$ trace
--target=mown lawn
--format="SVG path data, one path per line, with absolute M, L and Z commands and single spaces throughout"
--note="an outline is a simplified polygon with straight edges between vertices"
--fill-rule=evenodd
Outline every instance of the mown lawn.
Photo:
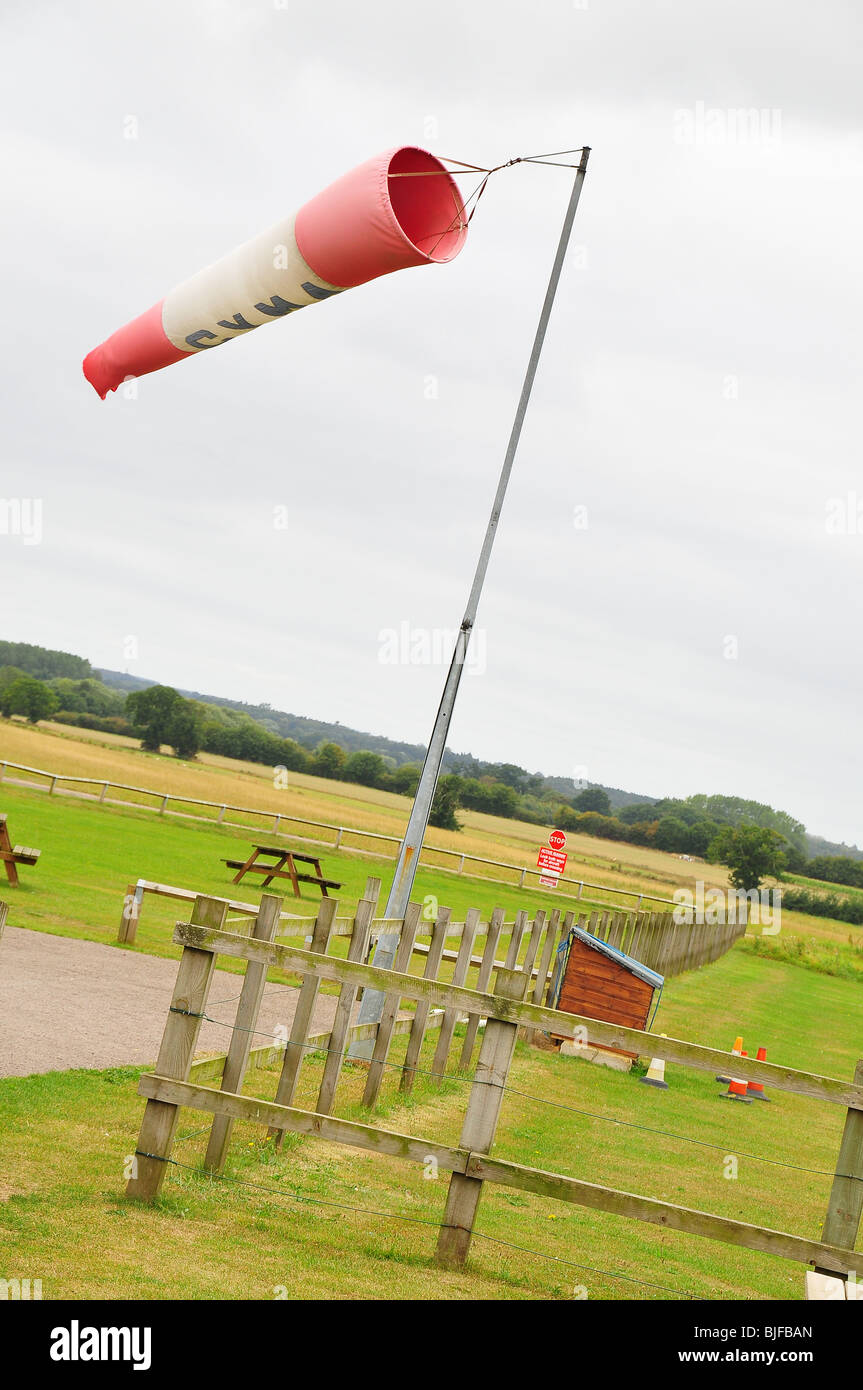
M 246 902 L 258 902 L 261 890 L 250 877 L 234 888 L 223 858 L 245 858 L 255 837 L 222 827 L 156 816 L 153 812 L 119 808 L 3 785 L 1 807 L 7 811 L 14 836 L 43 850 L 37 866 L 20 870 L 20 886 L 7 891 L 11 924 L 108 943 L 116 940 L 127 885 L 140 878 Z M 468 907 L 480 907 L 484 921 L 494 906 L 505 906 L 510 921 L 518 908 L 548 910 L 556 904 L 552 893 L 539 895 L 421 867 L 412 896 L 419 901 L 434 900 L 453 908 L 453 920 L 462 921 Z M 336 895 L 347 913 L 363 893 L 368 875 L 379 876 L 387 886 L 394 866 L 390 860 L 320 850 L 323 872 L 344 885 Z M 161 955 L 178 954 L 170 941 L 173 923 L 189 913 L 184 904 L 147 895 L 140 920 L 134 948 Z M 321 900 L 319 889 L 305 883 L 301 900 L 287 894 L 285 911 L 313 917 Z M 268 891 L 280 891 L 274 883 Z
M 143 751 L 132 740 L 59 725 L 32 726 L 0 719 L 0 757 L 55 772 L 115 781 L 215 802 L 217 809 L 189 808 L 215 820 L 221 802 L 261 809 L 259 824 L 265 828 L 268 814 L 299 817 L 399 837 L 403 832 L 409 809 L 409 798 L 356 785 L 291 772 L 287 787 L 274 787 L 272 768 L 202 753 L 194 762 Z M 582 906 L 600 905 L 619 909 L 632 903 L 632 896 L 620 897 L 608 891 L 612 888 L 670 898 L 678 888 L 694 894 L 701 880 L 707 889 L 727 887 L 726 869 L 698 860 L 684 862 L 676 855 L 649 848 L 572 834 L 568 835 L 568 874 L 602 887 L 586 890 Z M 427 830 L 426 850 L 445 849 L 514 865 L 535 867 L 537 846 L 545 840 L 546 828 L 471 811 L 461 811 L 462 832 Z M 468 863 L 464 882 L 468 891 L 463 900 L 456 889 L 439 888 L 461 917 L 460 902 L 480 906 L 491 899 L 504 905 L 523 905 L 514 870 Z M 863 942 L 863 927 L 784 910 L 782 932 L 831 943 Z M 530 901 L 545 908 L 578 906 L 573 899 L 538 888 L 535 880 L 529 880 Z M 454 874 L 424 869 L 424 893 L 430 883 L 451 884 Z M 369 872 L 391 875 L 393 859 L 382 858 L 369 862 Z M 112 794 L 153 806 L 153 798 L 127 791 Z M 359 891 L 364 880 L 361 871 L 349 879 L 342 873 L 334 875 Z M 240 832 L 237 837 L 247 844 L 251 838 L 266 839 L 268 830 Z M 512 880 L 511 890 L 483 882 L 482 876 Z M 346 834 L 344 846 L 382 848 Z M 324 855 L 339 866 L 353 856 L 324 850 Z M 436 867 L 453 869 L 458 861 L 441 856 Z M 0 809 L 13 788 L 0 783 Z M 321 831 L 324 840 L 333 832 Z
M 207 1116 L 183 1110 L 175 1155 L 186 1167 L 171 1167 L 159 1205 L 154 1210 L 124 1201 L 123 1169 L 135 1145 L 144 1102 L 136 1096 L 137 1069 L 71 1072 L 0 1081 L 0 1277 L 42 1278 L 45 1298 L 383 1298 L 572 1299 L 585 1289 L 589 1298 L 800 1298 L 804 1271 L 786 1261 L 487 1185 L 469 1266 L 457 1275 L 438 1272 L 432 1259 L 448 1178 L 425 1177 L 422 1167 L 313 1139 L 289 1140 L 278 1157 L 256 1126 L 237 1124 L 226 1170 L 231 1181 L 210 1180 L 198 1170 L 206 1143 Z M 721 1088 L 709 1075 L 669 1066 L 667 1093 L 643 1086 L 638 1079 L 519 1045 L 494 1151 L 501 1157 L 816 1238 L 825 1211 L 844 1115 L 841 1108 L 775 1092 L 770 1105 L 732 1106 L 717 1100 Z M 667 983 L 656 1030 L 727 1048 L 739 1030 L 750 1053 L 765 1044 L 770 1060 L 849 1077 L 863 1044 L 863 998 L 858 985 L 753 956 L 738 948 L 711 966 Z M 390 1069 L 377 1122 L 405 1133 L 456 1144 L 465 1103 L 466 1082 L 453 1075 L 439 1092 L 421 1075 L 410 1102 L 396 1095 L 397 1072 Z M 367 1118 L 357 1105 L 364 1072 L 347 1067 L 335 1111 L 349 1118 Z M 298 1104 L 311 1108 L 321 1073 L 321 1058 L 307 1061 Z M 277 1073 L 252 1072 L 248 1092 L 271 1098 Z M 729 1179 L 729 1156 L 737 1157 L 738 1177 Z

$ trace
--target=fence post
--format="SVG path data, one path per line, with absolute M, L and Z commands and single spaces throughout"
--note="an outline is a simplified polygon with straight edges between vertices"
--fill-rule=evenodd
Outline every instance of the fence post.
M 162 802 L 158 814 L 160 815 L 164 815 L 170 798 L 169 794 L 165 794 L 162 799 Z
M 8 909 L 8 905 L 4 902 L 0 902 L 0 939 L 2 939 L 7 917 Z
M 849 1107 L 847 1115 L 834 1178 L 821 1237 L 823 1243 L 849 1250 L 854 1250 L 863 1207 L 863 1111 Z M 863 1060 L 858 1060 L 854 1075 L 854 1084 L 863 1085 Z
M 214 950 L 185 946 L 181 957 L 171 1005 L 155 1067 L 157 1075 L 180 1081 L 188 1081 L 215 966 L 216 954 Z M 126 1193 L 128 1197 L 151 1201 L 159 1195 L 174 1140 L 180 1109 L 179 1105 L 149 1099 L 146 1105 L 139 1135 L 132 1176 L 127 1183 Z M 218 930 L 222 929 L 229 905 L 221 900 L 200 896 L 195 901 L 190 920 L 192 924 Z
M 484 1155 L 490 1153 L 499 1117 L 503 1092 L 515 1048 L 517 1024 L 490 1015 L 487 1022 L 459 1143 L 460 1148 Z M 436 1262 L 447 1269 L 463 1266 L 468 1253 L 483 1183 L 481 1179 L 453 1172 L 451 1177 L 443 1223 L 440 1230 L 436 1255 Z M 524 971 L 501 969 L 497 973 L 495 993 L 504 1000 L 522 1002 L 532 977 Z
M 252 1045 L 253 1031 L 256 1025 L 266 982 L 267 965 L 248 960 L 222 1077 L 220 1090 L 233 1093 L 241 1093 Z M 223 1114 L 214 1114 L 204 1163 L 205 1169 L 221 1174 L 234 1123 L 233 1119 Z M 263 893 L 260 909 L 252 924 L 251 938 L 272 943 L 278 928 L 282 899 L 278 894 Z
M 49 794 L 53 794 L 55 790 L 57 784 L 58 778 L 57 776 L 52 776 L 49 787 Z
M 135 940 L 140 912 L 143 900 L 143 887 L 135 884 L 128 884 L 124 899 L 124 904 L 117 939 L 118 943 L 133 944 Z
M 103 803 L 106 797 L 110 784 L 109 782 L 105 782 L 102 787 L 99 797 L 99 802 Z

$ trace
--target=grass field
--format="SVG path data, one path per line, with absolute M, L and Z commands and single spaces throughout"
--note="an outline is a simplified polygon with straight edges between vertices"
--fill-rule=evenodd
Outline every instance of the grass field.
M 572 1299 L 582 1287 L 591 1298 L 800 1298 L 803 1270 L 783 1261 L 489 1185 L 484 1195 L 469 1267 L 458 1274 L 441 1274 L 432 1259 L 448 1179 L 427 1180 L 420 1167 L 311 1139 L 289 1140 L 278 1157 L 253 1126 L 237 1124 L 224 1182 L 196 1172 L 206 1143 L 206 1116 L 184 1110 L 175 1158 L 158 1207 L 149 1210 L 123 1201 L 123 1164 L 134 1149 L 142 1111 L 135 1068 L 105 1072 L 66 1072 L 0 1081 L 0 1278 L 42 1278 L 45 1298 L 304 1298 Z M 643 1086 L 637 1079 L 518 1045 L 494 1152 L 504 1158 L 818 1238 L 845 1113 L 840 1108 L 776 1092 L 770 1105 L 722 1105 L 712 1076 L 669 1066 L 667 1093 Z M 846 1078 L 863 1052 L 863 997 L 858 980 L 859 930 L 800 917 L 795 937 L 748 939 L 711 966 L 667 981 L 654 1030 L 726 1050 L 740 1031 L 750 1052 L 766 1045 L 769 1060 Z M 139 876 L 254 900 L 254 887 L 232 890 L 221 857 L 234 857 L 249 834 L 3 785 L 0 794 L 15 840 L 40 846 L 43 857 L 8 893 L 12 925 L 113 943 L 126 886 Z M 0 753 L 21 763 L 191 793 L 171 780 L 198 779 L 201 797 L 284 805 L 264 771 L 193 765 L 43 731 L 1 726 Z M 467 1087 L 454 1074 L 438 1092 L 422 1075 L 409 1102 L 397 1095 L 395 1070 L 388 1076 L 378 1113 L 385 1126 L 450 1144 L 458 1141 Z M 311 818 L 396 824 L 407 803 L 363 789 L 305 779 L 290 791 Z M 438 895 L 460 920 L 467 907 L 548 907 L 555 899 L 422 868 L 415 896 Z M 652 852 L 621 860 L 626 847 L 590 841 L 586 847 L 611 881 L 673 882 L 678 860 Z M 539 829 L 479 816 L 466 833 L 492 858 L 536 846 Z M 146 899 L 135 949 L 172 957 L 171 926 L 187 911 L 179 904 Z M 354 903 L 370 872 L 388 880 L 392 861 L 324 852 L 324 870 L 344 880 L 343 902 Z M 358 1118 L 363 1071 L 347 1067 L 336 1113 Z M 309 1059 L 298 1104 L 311 1104 L 322 1063 Z M 271 1098 L 277 1075 L 253 1071 L 248 1092 Z M 286 906 L 310 914 L 319 900 L 308 886 L 303 902 Z M 726 1178 L 729 1155 L 740 1160 L 737 1179 Z M 804 940 L 810 960 L 788 948 L 793 939 Z M 679 864 L 688 875 L 703 867 Z
M 33 728 L 16 721 L 0 720 L 0 755 L 18 763 L 75 776 L 111 779 L 164 792 L 241 805 L 400 837 L 410 808 L 406 797 L 349 784 L 291 773 L 288 788 L 274 788 L 271 768 L 205 755 L 189 763 L 163 754 L 144 753 L 128 739 L 56 725 Z M 601 886 L 598 890 L 585 890 L 585 902 L 623 909 L 633 901 L 602 892 L 602 886 L 670 898 L 676 888 L 694 892 L 699 878 L 709 888 L 728 888 L 725 868 L 702 861 L 687 862 L 663 851 L 568 834 L 568 873 Z M 427 844 L 526 867 L 535 867 L 537 849 L 547 836 L 543 827 L 462 810 L 465 829 L 459 833 L 429 829 Z M 435 893 L 461 916 L 461 906 L 567 906 L 574 902 L 528 883 L 529 892 L 512 890 L 479 879 L 425 868 L 418 878 L 418 894 Z M 207 874 L 206 849 L 197 862 L 184 858 L 182 868 L 194 877 L 176 877 L 135 866 L 139 844 L 143 857 L 175 862 L 168 841 L 151 833 L 132 837 L 118 878 L 120 894 L 129 880 L 144 877 L 215 891 L 217 885 Z M 376 873 L 387 882 L 392 870 L 392 858 L 324 852 L 326 871 L 346 884 L 344 896 L 361 891 L 367 873 Z M 863 928 L 795 912 L 783 912 L 783 932 L 843 945 L 863 941 Z M 246 844 L 261 835 L 213 828 L 221 847 L 215 857 L 233 857 L 237 838 Z M 35 832 L 18 822 L 11 822 L 17 840 L 39 845 Z M 0 786 L 0 801 L 11 804 L 16 788 Z M 224 893 L 227 876 L 218 877 L 219 891 Z M 151 811 L 141 813 L 151 824 L 156 818 Z M 170 817 L 166 823 L 175 829 L 182 823 Z M 28 805 L 38 805 L 39 795 L 30 797 Z M 88 853 L 98 853 L 98 846 L 88 845 Z
M 432 1264 L 436 1229 L 344 1208 L 438 1222 L 445 1202 L 446 1177 L 426 1181 L 421 1167 L 307 1138 L 293 1141 L 277 1158 L 258 1128 L 237 1124 L 226 1173 L 267 1190 L 214 1181 L 184 1167 L 171 1170 L 158 1209 L 142 1209 L 123 1201 L 123 1164 L 134 1149 L 143 1103 L 135 1094 L 137 1071 L 79 1072 L 0 1081 L 4 1277 L 42 1277 L 44 1297 L 271 1298 L 280 1285 L 293 1297 L 572 1298 L 578 1285 L 592 1298 L 800 1298 L 803 1270 L 784 1261 L 503 1189 L 488 1188 L 480 1208 L 478 1231 L 467 1270 L 443 1275 Z M 519 1046 L 494 1153 L 528 1164 L 817 1238 L 844 1118 L 839 1108 L 776 1092 L 770 1105 L 729 1106 L 716 1099 L 721 1087 L 706 1075 L 669 1066 L 670 1091 L 658 1092 L 629 1077 Z M 775 1060 L 850 1076 L 860 1045 L 863 1010 L 859 986 L 734 952 L 711 967 L 668 983 L 656 1026 L 662 1031 L 726 1047 L 736 1026 Z M 454 1077 L 438 1095 L 422 1077 L 410 1104 L 394 1098 L 395 1074 L 388 1079 L 379 1114 L 386 1127 L 454 1144 L 458 1138 L 466 1087 Z M 195 1169 L 206 1145 L 206 1115 L 183 1111 L 175 1157 Z M 339 1095 L 338 1113 L 353 1117 L 363 1073 L 348 1067 Z M 320 1075 L 320 1062 L 308 1062 L 300 1104 L 309 1104 Z M 248 1090 L 272 1097 L 276 1074 L 261 1071 Z M 755 1162 L 746 1153 L 822 1171 L 816 1174 Z M 728 1154 L 740 1156 L 737 1180 L 725 1178 Z

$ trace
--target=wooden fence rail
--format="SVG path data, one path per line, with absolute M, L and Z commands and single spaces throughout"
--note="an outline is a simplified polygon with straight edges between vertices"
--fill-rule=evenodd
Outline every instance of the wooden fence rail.
M 456 968 L 463 980 L 475 969 L 482 989 L 437 978 L 449 923 L 447 909 L 439 910 L 422 977 L 364 964 L 376 897 L 360 900 L 354 919 L 347 960 L 327 953 L 335 910 L 331 900 L 320 907 L 312 951 L 273 941 L 278 902 L 266 895 L 250 936 L 225 931 L 226 904 L 200 896 L 195 902 L 190 923 L 178 923 L 173 940 L 184 948 L 155 1074 L 142 1076 L 138 1093 L 147 1100 L 127 1195 L 150 1201 L 159 1193 L 171 1153 L 181 1105 L 213 1115 L 205 1165 L 221 1173 L 232 1124 L 238 1119 L 265 1126 L 274 1136 L 290 1131 L 426 1164 L 432 1159 L 451 1176 L 436 1258 L 444 1267 L 462 1266 L 468 1253 L 483 1182 L 491 1182 L 809 1264 L 833 1275 L 863 1274 L 863 1252 L 853 1251 L 859 1224 L 863 1161 L 860 1127 L 863 1116 L 863 1062 L 851 1082 L 735 1056 L 735 1074 L 770 1086 L 846 1106 L 848 1113 L 822 1240 L 814 1240 L 492 1157 L 491 1153 L 519 1025 L 575 1038 L 587 1024 L 598 1041 L 714 1073 L 727 1067 L 729 1054 L 692 1043 L 589 1020 L 526 1001 L 528 992 L 541 999 L 550 982 L 551 948 L 562 933 L 559 921 L 535 918 L 526 941 L 525 965 L 541 960 L 535 989 L 531 970 L 515 965 L 528 924 L 524 913 L 513 924 L 506 964 L 498 966 L 494 992 L 488 990 L 489 965 L 499 940 L 499 921 L 489 922 L 487 947 L 477 959 L 471 952 L 477 921 L 464 934 Z M 424 1034 L 432 1005 L 448 1025 L 439 1035 L 433 1075 L 444 1076 L 443 1038 L 453 1038 L 447 1021 L 459 1014 L 487 1021 L 457 1147 L 332 1116 L 354 1003 L 362 988 L 380 990 L 395 1009 L 404 999 L 416 1002 L 409 1043 Z M 271 965 L 303 976 L 309 993 L 325 981 L 341 987 L 315 1110 L 302 1109 L 284 1101 L 296 1091 L 295 1075 L 283 1086 L 286 1071 L 298 1070 L 305 1054 L 292 1034 L 295 1060 L 284 1059 L 279 1098 L 269 1102 L 242 1094 L 250 1049 L 234 1040 L 253 1027 L 265 975 Z M 218 954 L 246 960 L 246 977 L 219 1090 L 191 1080 L 195 1046 Z M 415 904 L 403 923 L 406 939 L 398 963 L 408 962 L 420 912 Z M 375 1061 L 384 1066 L 393 1028 L 376 1035 Z M 401 1074 L 414 1065 L 409 1045 Z
M 268 834 L 356 854 L 369 854 L 396 859 L 401 837 L 297 817 L 282 812 L 237 806 L 148 789 L 98 778 L 88 778 L 49 772 L 2 759 L 0 763 L 0 782 L 4 779 L 10 784 L 47 790 L 51 794 L 72 795 L 112 805 L 132 806 L 162 815 L 205 821 L 212 824 L 258 832 L 266 828 Z M 421 862 L 427 866 L 509 887 L 524 887 L 527 879 L 539 880 L 543 871 L 531 866 L 474 856 L 462 851 L 424 845 L 421 851 Z M 581 900 L 586 889 L 600 892 L 604 895 L 635 900 L 636 909 L 645 901 L 675 906 L 674 900 L 634 889 L 628 890 L 562 875 L 556 892 L 562 897 Z M 505 870 L 517 876 L 514 880 L 495 878 L 488 874 L 465 874 L 466 864 L 479 865 Z M 343 844 L 345 836 L 395 847 L 395 853 L 382 855 L 381 851 Z M 325 840 L 281 829 L 283 823 L 332 833 L 334 838 Z M 200 816 L 186 811 L 168 810 L 169 803 L 206 808 L 218 812 L 218 816 Z M 107 796 L 111 788 L 154 799 L 154 805 Z M 8 767 L 46 779 L 48 786 L 5 776 Z M 99 787 L 99 792 L 64 791 L 58 787 L 60 783 Z M 228 812 L 255 817 L 267 825 L 256 824 L 226 819 Z M 459 861 L 454 869 L 437 862 L 433 856 Z M 568 893 L 567 886 L 577 891 Z

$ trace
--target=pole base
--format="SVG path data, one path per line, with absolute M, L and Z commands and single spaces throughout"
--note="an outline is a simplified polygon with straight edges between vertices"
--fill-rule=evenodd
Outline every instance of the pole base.
M 668 1089 L 669 1087 L 667 1082 L 657 1079 L 644 1076 L 638 1078 L 641 1083 L 661 1089 Z
M 720 1093 L 719 1098 L 748 1104 L 752 1102 L 752 1098 L 748 1096 L 740 1096 L 725 1092 L 727 1093 Z

